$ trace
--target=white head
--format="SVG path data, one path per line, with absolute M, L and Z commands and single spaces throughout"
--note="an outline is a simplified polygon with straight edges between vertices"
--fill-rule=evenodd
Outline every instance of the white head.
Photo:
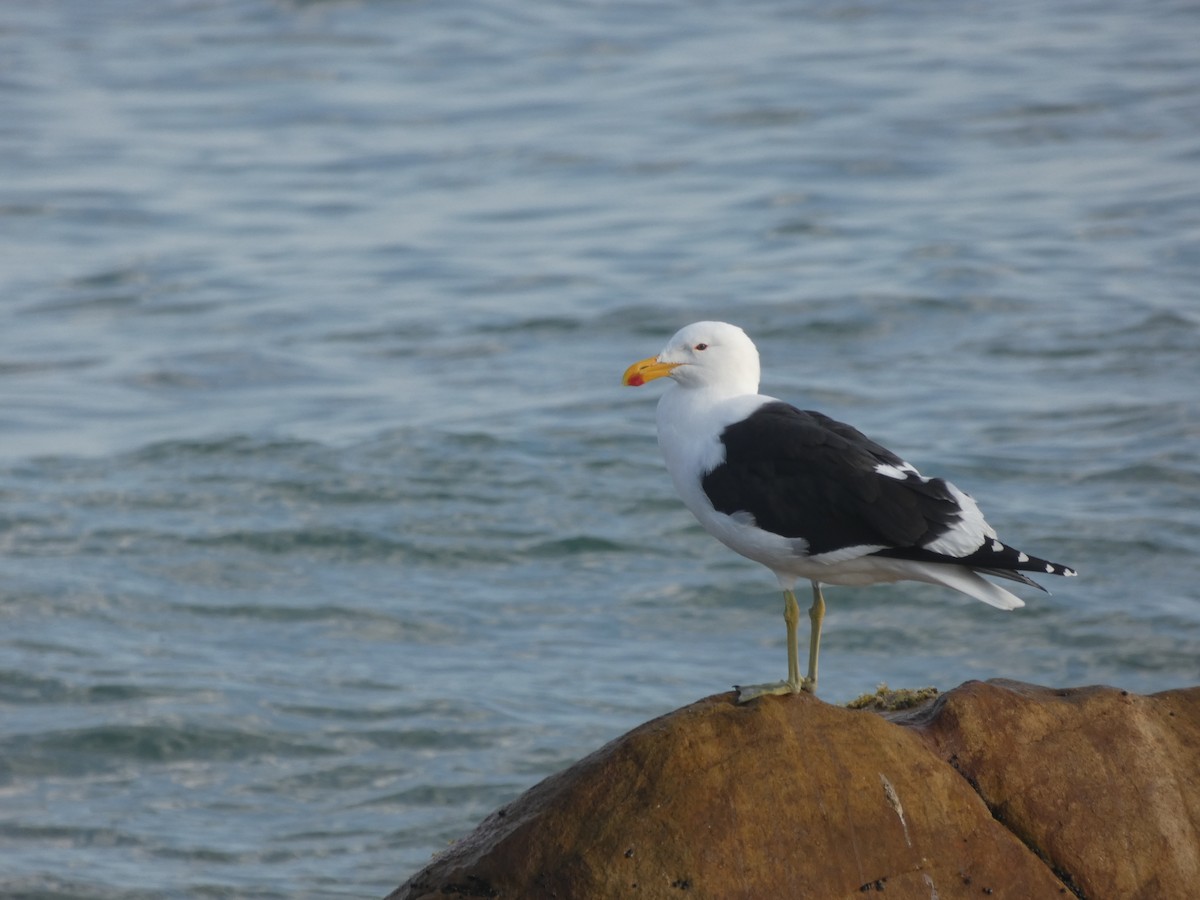
M 726 396 L 757 394 L 760 376 L 759 356 L 754 344 L 741 328 L 727 323 L 710 321 L 690 324 L 677 332 L 657 356 L 635 363 L 626 370 L 623 381 L 626 385 L 637 386 L 667 375 L 682 387 L 713 389 Z

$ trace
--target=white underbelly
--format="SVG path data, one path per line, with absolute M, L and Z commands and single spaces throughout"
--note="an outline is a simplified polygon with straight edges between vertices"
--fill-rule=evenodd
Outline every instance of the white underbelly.
M 710 507 L 697 515 L 703 526 L 723 543 L 738 553 L 771 569 L 785 585 L 801 578 L 833 585 L 856 586 L 892 582 L 912 577 L 909 566 L 898 560 L 870 555 L 883 547 L 867 545 L 845 548 L 829 553 L 810 556 L 804 539 L 791 539 L 762 530 L 740 517 L 718 513 Z

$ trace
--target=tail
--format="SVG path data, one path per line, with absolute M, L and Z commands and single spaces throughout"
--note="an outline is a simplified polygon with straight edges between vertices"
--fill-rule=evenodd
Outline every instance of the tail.
M 1011 599 L 1002 603 L 995 602 L 995 595 L 988 592 L 993 600 L 970 589 L 953 584 L 944 577 L 936 574 L 921 579 L 947 585 L 1000 608 L 1010 609 L 1024 605 L 1018 598 L 980 578 L 975 573 L 986 574 L 1019 582 L 1045 591 L 1046 589 L 1023 573 L 1027 572 L 1072 577 L 1077 575 L 1076 571 L 1066 566 L 1026 554 L 993 538 L 987 538 L 981 547 L 968 555 L 957 557 L 929 550 L 923 547 L 887 548 L 876 552 L 872 555 L 906 560 L 920 564 L 923 572 L 936 573 L 946 570 L 957 571 L 959 575 L 949 577 L 960 580 L 964 573 L 975 575 L 971 581 L 984 585 Z
M 1007 611 L 1025 606 L 1024 601 L 1014 594 L 983 578 L 974 570 L 962 565 L 935 563 L 915 563 L 908 567 L 906 578 L 944 586 L 953 589 L 994 607 Z M 1013 572 L 1010 577 L 1015 576 L 1015 580 L 1022 581 L 1040 588 L 1036 583 Z
M 937 584 L 974 598 L 1000 610 L 1017 610 L 1026 604 L 1019 596 L 979 576 L 978 572 L 969 566 L 952 563 L 927 563 L 923 560 L 909 559 L 888 559 L 886 565 L 888 570 L 892 571 L 896 581 L 919 581 L 928 584 Z M 1015 572 L 1009 572 L 1019 581 L 1033 582 Z

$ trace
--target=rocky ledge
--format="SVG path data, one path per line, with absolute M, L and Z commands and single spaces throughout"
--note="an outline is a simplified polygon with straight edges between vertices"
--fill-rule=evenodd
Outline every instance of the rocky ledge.
M 808 695 L 767 697 L 739 707 L 731 694 L 715 695 L 640 726 L 499 809 L 390 895 L 389 900 L 467 897 L 518 900 L 636 898 L 772 900 L 776 898 L 963 898 L 1167 900 L 1200 896 L 1200 687 L 1142 696 L 1104 686 L 1061 690 L 996 680 L 967 683 L 912 710 L 885 714 L 832 706 Z

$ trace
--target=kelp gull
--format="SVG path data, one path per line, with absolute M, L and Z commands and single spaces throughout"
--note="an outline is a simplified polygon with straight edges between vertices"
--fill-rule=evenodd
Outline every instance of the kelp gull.
M 815 691 L 820 634 L 825 607 L 820 584 L 863 585 L 909 580 L 944 585 L 1006 611 L 1025 605 L 1020 598 L 979 576 L 986 573 L 1044 589 L 1021 572 L 1074 576 L 1073 569 L 1025 554 L 1000 542 L 973 499 L 945 479 L 923 477 L 915 467 L 846 424 L 759 394 L 760 364 L 756 346 L 739 327 L 719 322 L 699 322 L 681 329 L 658 355 L 633 364 L 624 373 L 623 384 L 635 387 L 665 376 L 673 380 L 656 408 L 658 441 L 678 494 L 706 530 L 735 551 L 772 569 L 784 593 L 789 677 L 783 682 L 737 688 L 741 703 L 760 695 Z M 799 607 L 792 588 L 801 577 L 812 581 L 811 631 L 807 677 L 799 675 L 797 640 Z

